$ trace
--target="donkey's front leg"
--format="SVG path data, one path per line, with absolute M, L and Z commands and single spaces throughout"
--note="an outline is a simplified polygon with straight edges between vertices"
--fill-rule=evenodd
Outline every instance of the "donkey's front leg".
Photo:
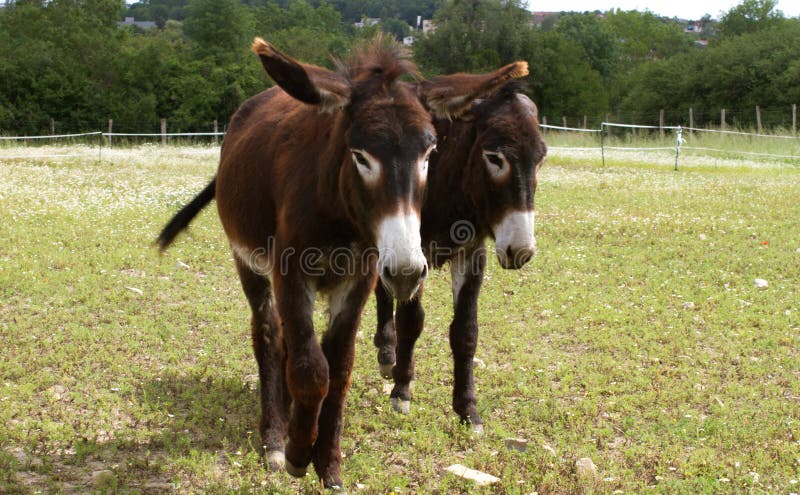
M 474 432 L 479 434 L 483 432 L 483 423 L 477 411 L 474 385 L 473 362 L 478 340 L 478 326 L 477 322 L 478 298 L 486 262 L 485 246 L 481 246 L 472 252 L 461 252 L 451 263 L 451 279 L 454 303 L 454 317 L 450 327 L 450 343 L 454 360 L 453 408 L 464 423 L 471 424 Z
M 273 274 L 276 300 L 283 327 L 283 334 L 286 351 L 286 381 L 292 401 L 288 427 L 288 440 L 285 451 L 286 469 L 292 476 L 303 477 L 311 460 L 313 446 L 317 438 L 318 428 L 318 418 L 322 402 L 328 392 L 329 377 L 327 361 L 314 332 L 313 323 L 313 314 L 315 291 L 312 283 L 301 274 L 299 266 L 282 273 Z
M 374 338 L 374 344 L 378 349 L 377 358 L 379 366 L 379 370 L 382 377 L 388 379 L 392 378 L 392 370 L 396 361 L 396 356 L 395 352 L 397 341 L 394 323 L 394 297 L 388 293 L 380 281 L 376 285 L 375 294 L 377 305 L 377 329 Z
M 350 378 L 354 362 L 355 348 L 355 338 L 364 306 L 374 283 L 374 278 L 360 277 L 347 279 L 337 287 L 331 295 L 329 313 L 329 327 L 322 340 L 322 349 L 329 363 L 330 385 L 319 418 L 319 436 L 314 447 L 313 461 L 316 472 L 327 488 L 342 487 L 341 470 L 342 459 L 340 445 L 345 398 L 350 385 Z
M 412 301 L 398 302 L 396 314 L 397 345 L 396 352 L 397 361 L 392 371 L 395 385 L 390 395 L 390 400 L 395 411 L 406 414 L 410 412 L 411 395 L 410 390 L 410 384 L 413 379 L 415 365 L 413 352 L 415 344 L 423 329 L 425 313 L 421 301 L 424 287 L 420 286 L 418 293 Z

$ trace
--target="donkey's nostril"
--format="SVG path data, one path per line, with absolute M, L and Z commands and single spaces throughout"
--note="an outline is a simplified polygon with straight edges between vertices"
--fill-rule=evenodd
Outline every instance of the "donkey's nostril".
M 513 258 L 513 251 L 511 246 L 509 245 L 506 250 L 506 255 L 508 260 L 512 260 Z
M 421 270 L 420 280 L 424 280 L 427 276 L 428 272 L 428 268 L 427 265 L 423 265 L 422 272 Z

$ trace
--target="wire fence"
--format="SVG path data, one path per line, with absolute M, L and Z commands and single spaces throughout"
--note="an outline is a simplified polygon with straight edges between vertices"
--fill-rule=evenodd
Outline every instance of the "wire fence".
M 776 159 L 800 166 L 800 137 L 793 135 L 773 134 L 680 126 L 623 124 L 610 122 L 601 122 L 599 128 L 580 128 L 542 124 L 541 129 L 552 138 L 554 133 L 561 137 L 578 134 L 591 136 L 589 140 L 582 136 L 577 139 L 552 139 L 559 145 L 548 145 L 548 150 L 597 151 L 604 166 L 609 152 L 646 152 L 667 151 L 674 154 L 674 169 L 678 170 L 681 154 L 685 152 L 699 152 L 751 158 Z M 770 145 L 766 141 L 781 141 L 780 145 Z M 712 136 L 700 139 L 694 134 Z
M 687 152 L 697 152 L 757 158 L 781 160 L 800 165 L 800 138 L 794 135 L 775 134 L 680 126 L 628 124 L 609 122 L 601 122 L 598 128 L 573 127 L 541 124 L 542 131 L 547 135 L 548 148 L 551 152 L 567 151 L 599 152 L 603 166 L 611 153 L 642 152 L 665 152 L 674 153 L 674 169 L 678 170 L 681 154 Z M 31 158 L 56 158 L 95 155 L 102 161 L 103 151 L 119 147 L 128 147 L 143 144 L 218 145 L 226 132 L 181 132 L 139 133 L 94 131 L 82 133 L 16 136 L 0 136 L 0 159 Z M 42 153 L 14 153 L 24 147 L 36 147 L 42 149 Z M 780 142 L 780 145 L 767 145 L 762 143 L 770 141 Z M 695 138 L 701 135 L 707 136 L 702 139 Z
M 782 129 L 797 132 L 797 103 L 767 103 L 760 105 L 754 102 L 750 105 L 727 108 L 698 104 L 660 109 L 638 109 L 614 110 L 586 115 L 555 115 L 540 106 L 542 123 L 585 128 L 598 128 L 602 122 L 651 125 L 667 122 L 685 127 L 745 129 L 750 128 L 759 130 Z M 14 117 L 0 116 L 0 134 L 15 132 L 36 135 L 73 133 L 89 129 L 126 133 L 155 132 L 161 131 L 160 120 L 167 120 L 172 131 L 187 133 L 201 132 L 209 128 L 214 120 L 218 120 L 220 130 L 224 130 L 224 123 L 229 119 L 227 115 L 210 116 L 201 118 L 191 118 L 176 115 L 154 118 L 141 118 L 118 115 L 116 119 L 111 115 L 106 118 L 100 118 L 87 110 L 79 116 L 56 113 L 49 115 L 18 115 Z M 108 128 L 109 124 L 113 124 L 113 129 Z
M 760 132 L 767 129 L 785 129 L 793 135 L 797 135 L 797 103 L 766 107 L 759 105 L 735 108 L 713 108 L 700 106 L 642 111 L 617 111 L 610 113 L 582 116 L 583 129 L 599 127 L 602 122 L 610 122 L 656 126 L 667 122 L 684 127 L 702 128 L 739 129 L 752 128 Z M 567 122 L 576 122 L 575 115 L 571 117 L 563 116 L 549 123 L 560 123 L 564 128 L 568 126 Z M 541 119 L 543 124 L 548 124 L 547 112 L 543 112 Z
M 0 136 L 0 160 L 59 158 L 96 156 L 99 161 L 103 161 L 103 152 L 118 148 L 126 148 L 139 145 L 181 145 L 196 146 L 203 144 L 217 147 L 226 132 L 210 132 L 134 133 L 94 131 L 81 133 L 15 136 Z M 32 147 L 42 152 L 31 152 Z

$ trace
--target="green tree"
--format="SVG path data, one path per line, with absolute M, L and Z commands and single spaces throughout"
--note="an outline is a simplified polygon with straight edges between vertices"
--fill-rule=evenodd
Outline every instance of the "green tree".
M 777 0 L 743 0 L 742 3 L 731 9 L 723 16 L 718 25 L 718 30 L 721 37 L 731 37 L 754 32 L 763 29 L 767 29 L 774 26 L 782 21 L 784 17 L 782 12 L 776 10 Z
M 788 20 L 769 29 L 722 39 L 703 50 L 686 53 L 670 59 L 643 65 L 636 69 L 626 81 L 626 92 L 620 103 L 621 109 L 655 115 L 659 109 L 685 109 L 691 105 L 698 115 L 717 112 L 720 108 L 749 110 L 737 118 L 740 124 L 751 125 L 753 120 L 751 109 L 757 106 L 783 106 L 787 108 L 800 99 L 800 30 L 800 20 Z
M 599 73 L 591 67 L 582 46 L 574 40 L 556 31 L 535 31 L 529 44 L 525 46 L 523 57 L 530 62 L 529 84 L 533 91 L 533 96 L 542 115 L 558 120 L 561 116 L 576 117 L 586 115 L 594 117 L 602 115 L 608 108 L 608 100 Z
M 156 22 L 157 27 L 161 29 L 165 28 L 166 22 L 169 18 L 169 13 L 166 7 L 162 5 L 155 5 L 151 10 L 152 18 L 154 22 Z
M 519 57 L 530 33 L 527 23 L 528 15 L 519 0 L 451 0 L 433 17 L 437 27 L 433 33 L 423 37 L 415 43 L 414 50 L 416 59 L 425 70 L 435 73 L 466 71 L 476 72 L 494 69 L 501 63 L 508 63 Z
M 696 81 L 694 74 L 698 64 L 695 56 L 684 54 L 669 59 L 657 60 L 639 66 L 626 78 L 622 97 L 616 109 L 620 113 L 628 115 L 634 111 L 641 117 L 639 123 L 648 124 L 656 124 L 655 116 L 659 115 L 660 109 L 683 109 L 691 106 L 700 112 L 704 106 L 701 95 L 693 95 L 693 85 Z
M 113 0 L 90 0 L 83 2 L 67 0 L 54 0 L 46 5 L 36 2 L 23 2 L 3 8 L 0 18 L 0 91 L 6 115 L 10 114 L 15 126 L 22 131 L 40 132 L 51 116 L 58 122 L 67 121 L 76 127 L 94 126 L 95 110 L 101 97 L 119 81 L 120 50 L 126 34 L 116 28 L 115 22 L 122 12 L 120 4 Z
M 128 6 L 125 15 L 135 17 L 136 20 L 143 21 L 156 21 L 161 29 L 167 20 L 177 20 L 182 21 L 186 16 L 186 7 L 189 0 L 142 0 Z
M 431 19 L 438 8 L 444 4 L 444 0 L 394 0 L 395 8 L 394 12 L 396 16 L 415 28 L 417 27 L 417 19 L 418 15 L 422 19 Z
M 692 47 L 690 39 L 683 32 L 682 24 L 666 19 L 661 18 L 650 12 L 626 11 L 617 10 L 606 13 L 606 21 L 618 40 L 621 53 L 618 70 L 626 72 L 645 62 L 668 58 L 678 54 L 688 52 Z
M 609 81 L 615 76 L 616 68 L 621 54 L 620 41 L 612 30 L 610 25 L 602 20 L 598 13 L 585 13 L 583 14 L 567 14 L 559 17 L 554 29 L 580 44 L 588 59 L 589 64 L 602 76 L 604 80 Z
M 384 32 L 393 35 L 396 39 L 401 40 L 411 32 L 411 28 L 405 21 L 392 16 L 391 18 L 382 18 L 379 24 L 379 29 Z
M 288 9 L 271 2 L 263 7 L 257 7 L 254 11 L 254 16 L 257 20 L 256 32 L 265 36 L 271 42 L 293 56 L 304 61 L 326 66 L 330 66 L 330 54 L 335 53 L 339 54 L 344 53 L 349 45 L 349 37 L 343 28 L 340 13 L 329 3 L 323 1 L 315 8 L 304 0 L 300 0 L 292 2 Z
M 767 106 L 789 105 L 800 100 L 800 79 L 797 78 L 800 58 L 800 21 L 796 20 L 790 22 L 782 23 L 771 28 L 719 41 L 704 53 L 697 77 L 702 79 L 704 84 L 703 90 L 709 104 L 730 108 L 751 108 L 756 105 Z
M 420 16 L 425 19 L 431 19 L 436 10 L 444 4 L 444 0 L 331 0 L 332 5 L 341 13 L 343 19 L 348 23 L 357 22 L 363 17 L 395 17 L 405 21 L 409 25 L 416 27 L 416 17 Z
M 195 49 L 200 56 L 210 56 L 220 60 L 230 59 L 247 47 L 254 29 L 255 23 L 250 10 L 240 4 L 238 0 L 191 0 L 187 8 L 187 16 L 183 26 L 184 33 L 193 43 Z

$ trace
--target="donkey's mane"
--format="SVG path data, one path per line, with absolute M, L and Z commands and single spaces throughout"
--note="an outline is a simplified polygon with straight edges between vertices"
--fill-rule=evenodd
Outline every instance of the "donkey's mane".
M 410 50 L 398 42 L 391 36 L 380 33 L 371 39 L 359 42 L 353 49 L 349 57 L 345 59 L 333 59 L 334 63 L 341 74 L 351 81 L 357 81 L 367 79 L 376 76 L 380 76 L 386 84 L 390 84 L 403 75 L 409 75 L 416 80 L 423 79 L 416 65 L 411 59 L 411 54 Z

